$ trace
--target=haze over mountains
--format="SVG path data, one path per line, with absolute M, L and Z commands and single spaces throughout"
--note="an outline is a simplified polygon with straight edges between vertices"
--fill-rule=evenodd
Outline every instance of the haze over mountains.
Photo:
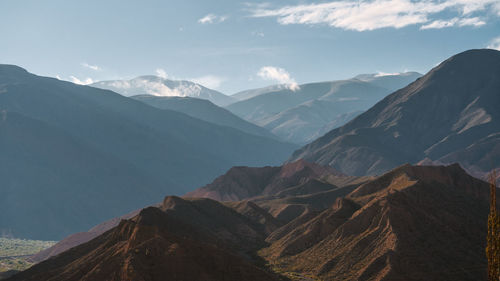
M 151 75 L 147 75 L 128 80 L 118 80 L 100 81 L 89 85 L 94 87 L 111 90 L 126 96 L 144 95 L 167 96 L 193 97 L 208 100 L 219 106 L 225 106 L 235 101 L 235 99 L 219 92 L 205 87 L 199 84 L 190 81 L 180 80 L 173 80 Z
M 271 139 L 246 133 L 226 126 L 220 126 L 197 119 L 175 111 L 158 109 L 107 90 L 73 84 L 55 79 L 36 76 L 19 67 L 8 65 L 0 65 L 0 141 L 1 145 L 0 180 L 2 191 L 0 198 L 0 229 L 15 236 L 50 240 L 59 239 L 71 233 L 87 229 L 101 221 L 153 203 L 165 194 L 181 194 L 212 179 L 234 165 L 255 165 L 278 164 L 290 154 L 294 146 Z
M 364 113 L 345 125 L 332 131 L 294 153 L 290 160 L 302 159 L 328 165 L 348 175 L 367 175 L 380 174 L 404 163 L 449 163 L 458 162 L 470 172 L 478 176 L 483 176 L 492 169 L 500 167 L 500 51 L 483 49 L 463 52 L 450 58 L 410 85 L 388 96 Z
M 181 112 L 190 116 L 196 118 L 212 123 L 223 126 L 227 126 L 233 128 L 255 135 L 263 136 L 271 138 L 277 138 L 277 137 L 265 129 L 242 119 L 224 108 L 217 106 L 208 100 L 188 97 L 170 97 L 146 95 L 137 95 L 130 98 L 140 101 L 157 108 L 171 110 Z
M 378 74 L 368 74 L 345 80 L 311 83 L 300 85 L 300 89 L 294 91 L 286 87 L 274 86 L 266 88 L 246 91 L 233 96 L 244 100 L 230 104 L 226 108 L 237 115 L 267 129 L 286 140 L 291 142 L 304 144 L 314 140 L 330 130 L 346 123 L 363 111 L 367 109 L 393 91 L 403 87 L 421 76 L 418 72 L 407 72 L 406 73 L 386 75 Z

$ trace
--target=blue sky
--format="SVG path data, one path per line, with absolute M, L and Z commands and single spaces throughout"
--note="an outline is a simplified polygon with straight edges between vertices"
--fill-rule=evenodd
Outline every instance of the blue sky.
M 202 1 L 145 1 L 107 0 L 93 1 L 49 1 L 1 0 L 0 5 L 0 62 L 19 65 L 34 73 L 82 83 L 113 79 L 127 79 L 146 74 L 157 74 L 174 79 L 194 80 L 228 94 L 242 90 L 280 83 L 302 83 L 347 78 L 362 73 L 416 71 L 424 73 L 449 56 L 471 48 L 500 47 L 500 0 L 459 0 L 441 1 L 437 0 L 419 1 L 400 0 L 276 1 L 253 1 L 241 2 L 232 0 Z

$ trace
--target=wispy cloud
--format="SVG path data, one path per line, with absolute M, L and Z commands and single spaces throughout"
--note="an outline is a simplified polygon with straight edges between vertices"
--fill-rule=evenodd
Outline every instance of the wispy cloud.
M 324 24 L 334 27 L 348 30 L 365 31 L 383 28 L 400 28 L 412 25 L 425 25 L 420 29 L 439 28 L 454 26 L 479 26 L 485 24 L 485 19 L 477 17 L 471 17 L 471 14 L 489 9 L 499 9 L 496 13 L 500 17 L 500 6 L 497 0 L 419 0 L 415 1 L 407 0 L 342 0 L 333 2 L 307 4 L 272 8 L 268 5 L 250 5 L 251 17 L 275 17 L 280 24 L 305 24 L 309 25 Z M 456 19 L 446 21 L 439 17 L 445 11 L 456 14 Z
M 74 76 L 69 76 L 71 82 L 77 84 L 82 85 L 86 85 L 91 84 L 95 81 L 92 80 L 94 79 L 88 78 L 81 80 L 78 78 Z
M 204 86 L 211 89 L 218 89 L 223 82 L 224 82 L 225 78 L 213 75 L 204 75 L 206 76 L 196 77 L 198 78 L 187 79 L 189 80 L 196 83 Z
M 171 76 L 168 75 L 165 70 L 161 68 L 157 68 L 155 72 L 156 72 L 156 76 L 157 76 L 163 79 L 167 79 L 168 78 L 172 80 L 184 80 L 193 82 L 204 86 L 211 89 L 216 89 L 220 87 L 220 86 L 226 79 L 222 77 L 214 75 L 206 75 L 198 77 L 192 78 L 182 78 Z M 167 91 L 163 90 L 159 92 L 165 92 Z M 149 87 L 152 88 L 159 88 L 157 87 Z
M 218 23 L 223 22 L 226 20 L 227 20 L 228 16 L 220 16 L 213 14 L 207 14 L 207 15 L 203 17 L 198 20 L 198 23 L 205 24 L 210 24 L 220 22 Z
M 494 38 L 487 47 L 487 48 L 491 49 L 495 49 L 500 51 L 500 36 L 495 38 Z
M 257 75 L 263 79 L 268 80 L 276 81 L 280 84 L 285 84 L 290 90 L 295 91 L 300 89 L 299 85 L 296 82 L 290 75 L 287 71 L 282 68 L 270 66 L 264 66 L 258 71 Z
M 468 18 L 456 18 L 458 17 L 447 20 L 436 20 L 428 24 L 422 26 L 419 28 L 423 30 L 428 29 L 439 29 L 456 26 L 462 27 L 463 26 L 473 26 L 477 27 L 486 24 L 486 22 L 482 20 L 478 17 Z
M 96 71 L 98 71 L 102 70 L 102 68 L 96 65 L 91 65 L 85 62 L 81 63 L 81 65 L 82 66 L 89 69 Z
M 393 76 L 399 75 L 402 73 L 398 72 L 390 73 L 384 72 L 380 72 L 380 71 L 376 73 L 374 77 L 378 77 Z
M 156 70 L 156 75 L 161 78 L 166 79 L 167 79 L 168 76 L 165 70 L 160 68 L 159 68 L 157 69 Z
M 264 37 L 266 35 L 261 31 L 253 31 L 251 34 L 254 36 L 260 37 Z

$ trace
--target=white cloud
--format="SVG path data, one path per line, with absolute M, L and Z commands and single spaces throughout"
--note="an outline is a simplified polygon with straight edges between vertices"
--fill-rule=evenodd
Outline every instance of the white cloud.
M 69 76 L 71 82 L 77 84 L 82 85 L 86 85 L 91 84 L 93 83 L 93 79 L 89 78 L 88 78 L 81 80 L 77 78 L 74 76 Z
M 175 88 L 170 88 L 164 84 L 160 82 L 154 81 L 140 80 L 136 80 L 132 86 L 136 88 L 142 88 L 149 94 L 159 96 L 191 96 L 193 92 L 198 92 L 200 91 L 199 87 L 180 85 Z
M 436 20 L 428 24 L 422 26 L 419 28 L 423 30 L 428 29 L 439 29 L 449 27 L 458 26 L 460 27 L 465 26 L 472 26 L 477 27 L 485 24 L 487 23 L 481 20 L 481 19 L 477 17 L 467 18 L 460 18 L 456 17 L 449 20 Z
M 211 75 L 206 75 L 198 78 L 174 80 L 173 83 L 164 83 L 164 81 L 157 79 L 137 78 L 129 80 L 103 81 L 103 85 L 109 87 L 126 96 L 130 96 L 139 93 L 145 93 L 151 95 L 160 96 L 199 97 L 202 95 L 203 89 L 199 84 L 212 89 L 218 88 L 225 79 L 223 78 Z
M 89 69 L 96 71 L 98 71 L 102 70 L 102 68 L 96 65 L 91 65 L 85 62 L 84 62 L 80 64 L 82 65 L 82 66 Z
M 477 17 L 467 17 L 467 15 L 485 10 L 489 8 L 495 9 L 498 5 L 498 0 L 419 0 L 415 1 L 407 0 L 342 0 L 333 2 L 307 4 L 274 8 L 267 6 L 251 6 L 251 17 L 275 17 L 280 24 L 306 24 L 310 25 L 323 24 L 342 29 L 360 31 L 365 31 L 391 27 L 400 28 L 411 25 L 426 24 L 424 29 L 433 28 L 440 28 L 450 26 L 479 26 L 485 24 L 484 20 Z M 433 17 L 439 17 L 444 10 L 457 14 L 456 23 Z M 500 7 L 498 13 L 500 17 Z
M 422 26 L 419 28 L 423 30 L 428 29 L 439 29 L 449 27 L 451 27 L 455 25 L 458 19 L 456 18 L 454 18 L 450 20 L 436 20 L 428 24 Z
M 495 49 L 500 51 L 500 36 L 495 38 L 494 38 L 487 47 L 487 48 L 491 49 Z
M 202 85 L 208 88 L 212 89 L 216 89 L 220 87 L 221 83 L 225 80 L 224 78 L 212 75 L 208 75 L 200 77 L 189 79 L 191 81 Z
M 298 84 L 296 82 L 290 75 L 287 71 L 281 68 L 270 66 L 265 66 L 258 70 L 260 71 L 256 74 L 263 79 L 268 80 L 272 80 L 277 82 L 281 84 L 286 84 L 289 89 L 293 91 L 299 90 L 300 88 Z
M 200 77 L 183 79 L 172 77 L 169 79 L 178 80 L 185 80 L 200 84 L 206 87 L 211 89 L 215 89 L 219 88 L 221 84 L 225 79 L 221 77 L 213 75 L 206 75 Z M 156 69 L 156 76 L 161 77 L 159 78 L 165 79 L 169 78 L 169 77 L 165 70 L 160 68 Z M 163 87 L 159 86 L 152 86 L 150 83 L 149 88 L 153 88 L 157 90 Z M 122 86 L 118 88 L 122 88 L 124 87 L 128 88 L 131 86 L 125 85 L 119 85 Z M 179 94 L 156 94 L 159 95 L 175 95 L 177 96 Z M 159 92 L 161 92 L 165 93 L 168 91 L 164 89 L 163 90 L 159 90 Z
M 472 18 L 464 18 L 458 21 L 458 26 L 472 26 L 476 27 L 481 26 L 486 24 L 486 22 L 482 20 L 478 17 L 474 17 Z
M 375 74 L 375 77 L 379 77 L 392 76 L 400 75 L 402 73 L 398 72 L 392 73 L 381 72 L 377 72 L 379 73 Z
M 228 16 L 220 16 L 213 14 L 207 14 L 207 15 L 203 17 L 198 20 L 198 23 L 205 24 L 210 24 L 218 22 L 223 22 L 228 19 Z
M 161 78 L 166 79 L 167 79 L 168 76 L 165 70 L 160 68 L 159 68 L 157 69 L 156 70 L 156 75 Z

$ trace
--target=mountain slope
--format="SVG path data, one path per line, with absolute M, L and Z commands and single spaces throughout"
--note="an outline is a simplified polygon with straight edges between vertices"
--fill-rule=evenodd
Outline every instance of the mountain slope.
M 279 167 L 233 167 L 225 174 L 217 178 L 211 183 L 186 194 L 184 197 L 199 197 L 208 198 L 221 201 L 238 201 L 260 196 L 273 195 L 286 190 L 289 188 L 299 186 L 313 179 L 320 179 L 327 176 L 334 175 L 342 176 L 341 174 L 332 169 L 304 161 L 299 161 Z
M 1 180 L 0 195 L 0 229 L 13 235 L 24 237 L 59 238 L 71 233 L 83 225 L 90 227 L 111 214 L 115 214 L 111 210 L 123 211 L 125 206 L 132 208 L 146 204 L 157 198 L 153 189 L 157 182 L 150 179 L 135 167 L 109 154 L 100 151 L 57 128 L 13 112 L 7 112 L 0 122 L 0 176 Z M 119 177 L 113 176 L 117 173 L 124 173 Z
M 246 90 L 230 95 L 235 99 L 234 103 L 235 102 L 246 100 L 255 97 L 259 95 L 264 94 L 271 92 L 278 91 L 288 88 L 288 86 L 286 85 L 279 84 L 277 85 L 273 85 L 261 88 Z
M 256 265 L 255 251 L 279 272 L 309 280 L 369 280 L 378 281 L 401 280 L 485 280 L 486 260 L 484 253 L 486 220 L 489 209 L 489 187 L 487 183 L 470 176 L 457 164 L 447 166 L 401 166 L 379 177 L 368 179 L 329 176 L 329 182 L 335 182 L 349 192 L 333 198 L 326 198 L 328 193 L 339 189 L 329 189 L 325 192 L 314 190 L 304 195 L 290 195 L 280 198 L 276 193 L 246 201 L 219 203 L 210 199 L 167 197 L 159 206 L 146 208 L 135 217 L 121 222 L 118 226 L 87 243 L 80 245 L 14 276 L 11 280 L 162 280 L 167 276 L 175 276 L 175 280 L 223 280 L 229 276 L 235 280 L 278 280 Z M 303 165 L 295 165 L 286 169 L 289 178 L 300 179 Z M 297 207 L 311 199 L 306 210 L 290 215 L 291 207 L 284 207 L 286 202 Z M 262 189 L 256 180 L 253 189 Z
M 445 167 L 422 167 L 405 165 L 359 187 L 333 206 L 280 238 L 261 252 L 267 259 L 286 270 L 309 273 L 327 280 L 485 280 L 486 262 L 484 253 L 486 220 L 488 209 L 489 189 L 487 184 L 468 175 L 457 165 Z
M 0 65 L 0 138 L 3 143 L 1 160 L 0 199 L 7 201 L 0 205 L 0 213 L 6 217 L 0 221 L 0 229 L 19 237 L 55 240 L 75 232 L 83 231 L 104 220 L 153 203 L 155 199 L 166 194 L 181 194 L 193 186 L 200 186 L 234 165 L 263 165 L 281 163 L 294 147 L 271 139 L 248 134 L 232 128 L 215 125 L 174 111 L 157 109 L 113 92 L 33 75 L 21 68 L 7 65 Z M 22 209 L 11 202 L 24 202 Z M 54 206 L 64 206 L 64 212 Z M 34 223 L 32 228 L 28 227 L 30 221 Z M 54 200 L 63 204 L 51 204 Z M 196 177 L 191 176 L 196 170 Z
M 299 90 L 293 91 L 287 88 L 279 89 L 272 89 L 268 92 L 228 105 L 226 108 L 237 115 L 267 129 L 286 140 L 297 143 L 307 143 L 325 131 L 324 127 L 339 126 L 344 124 L 362 111 L 366 110 L 391 92 L 404 86 L 418 78 L 420 74 L 411 72 L 397 75 L 385 76 L 379 76 L 372 74 L 347 80 L 312 83 L 301 85 Z
M 185 97 L 166 97 L 147 95 L 139 95 L 130 97 L 132 98 L 157 108 L 171 110 L 181 112 L 193 117 L 212 123 L 237 129 L 250 134 L 272 138 L 277 138 L 275 136 L 265 129 L 254 124 L 244 120 L 225 109 L 215 105 L 210 101 L 197 98 Z
M 290 160 L 303 159 L 331 166 L 345 173 L 353 175 L 380 174 L 405 162 L 416 163 L 424 159 L 446 163 L 456 161 L 460 163 L 470 172 L 480 171 L 483 173 L 500 166 L 499 144 L 497 135 L 500 131 L 500 113 L 498 109 L 500 104 L 500 51 L 483 49 L 466 51 L 445 61 L 415 82 L 383 99 L 369 110 L 342 127 L 336 129 L 294 153 Z
M 206 199 L 195 202 L 190 202 L 177 198 L 166 198 L 161 208 L 150 207 L 143 210 L 135 217 L 129 220 L 124 220 L 115 228 L 88 242 L 41 263 L 6 280 L 154 280 L 163 280 L 167 277 L 177 280 L 280 280 L 276 276 L 255 265 L 253 260 L 245 257 L 233 248 L 232 234 L 241 244 L 248 239 L 249 231 L 253 230 L 244 217 L 217 202 Z M 203 225 L 196 224 L 193 217 L 189 217 L 193 212 L 203 216 Z M 226 226 L 221 225 L 217 221 L 227 221 L 233 223 Z M 212 216 L 211 212 L 220 212 L 220 216 Z M 254 247 L 257 245 L 246 242 L 247 247 Z
M 219 92 L 205 87 L 199 84 L 189 81 L 171 80 L 155 76 L 141 76 L 136 78 L 128 80 L 119 80 L 101 81 L 91 84 L 90 86 L 98 88 L 110 90 L 121 94 L 125 96 L 145 95 L 166 96 L 193 97 L 208 100 L 219 106 L 224 106 L 233 102 L 234 98 L 223 94 Z

